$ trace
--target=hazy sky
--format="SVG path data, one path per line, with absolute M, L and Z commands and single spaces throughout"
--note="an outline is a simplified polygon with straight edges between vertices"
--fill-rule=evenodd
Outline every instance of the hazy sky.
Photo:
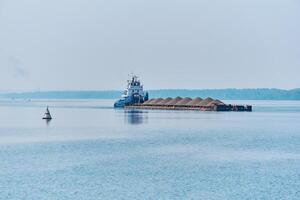
M 134 72 L 142 78 L 146 88 L 150 89 L 167 88 L 227 88 L 231 87 L 244 88 L 270 87 L 289 88 L 300 87 L 300 0 L 147 0 L 25 0 L 0 0 L 0 91 L 57 90 L 87 90 L 124 89 L 128 73 Z

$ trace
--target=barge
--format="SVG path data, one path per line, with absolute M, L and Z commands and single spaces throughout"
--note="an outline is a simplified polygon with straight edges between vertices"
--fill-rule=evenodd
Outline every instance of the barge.
M 210 98 L 210 97 L 203 99 L 199 97 L 193 99 L 188 97 L 182 98 L 183 97 L 169 98 L 157 98 L 149 99 L 148 92 L 144 92 L 143 86 L 137 76 L 132 76 L 128 81 L 127 88 L 124 92 L 121 99 L 115 102 L 114 106 L 115 108 L 136 109 L 148 109 L 171 110 L 184 110 L 207 111 L 243 111 L 252 112 L 252 105 L 241 105 L 227 104 L 217 99 Z
M 170 110 L 185 110 L 206 111 L 246 111 L 251 112 L 252 110 L 252 106 L 250 105 L 242 105 L 226 104 L 219 100 L 217 100 L 210 98 L 203 99 L 203 100 L 199 97 L 195 98 L 195 99 L 176 97 L 176 98 L 169 100 L 169 98 L 165 99 L 152 99 L 143 103 L 139 104 L 128 105 L 123 108 L 130 109 L 149 109 Z M 172 103 L 168 103 L 168 99 L 170 102 Z

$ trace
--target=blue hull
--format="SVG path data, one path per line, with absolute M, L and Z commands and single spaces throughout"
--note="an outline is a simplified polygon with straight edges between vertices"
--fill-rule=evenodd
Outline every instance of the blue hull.
M 125 106 L 125 100 L 121 100 L 121 99 L 117 101 L 114 103 L 114 108 L 124 108 Z
M 148 100 L 148 94 L 147 92 L 146 98 L 141 97 L 137 98 L 133 96 L 124 98 L 125 99 L 120 99 L 115 102 L 114 105 L 115 108 L 124 108 L 126 106 L 133 105 L 137 103 L 143 103 L 143 102 Z

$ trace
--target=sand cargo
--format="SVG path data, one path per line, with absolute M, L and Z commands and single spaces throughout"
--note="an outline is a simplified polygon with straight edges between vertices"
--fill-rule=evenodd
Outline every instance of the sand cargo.
M 171 110 L 187 110 L 208 111 L 246 111 L 251 112 L 252 110 L 252 106 L 250 105 L 242 105 L 226 104 L 223 102 L 217 99 L 213 99 L 209 97 L 204 99 L 203 99 L 199 97 L 192 99 L 188 97 L 183 98 L 181 97 L 177 97 L 175 98 L 168 98 L 164 99 L 160 98 L 155 99 L 151 99 L 143 103 L 139 103 L 125 106 L 125 108 L 130 109 L 150 109 Z

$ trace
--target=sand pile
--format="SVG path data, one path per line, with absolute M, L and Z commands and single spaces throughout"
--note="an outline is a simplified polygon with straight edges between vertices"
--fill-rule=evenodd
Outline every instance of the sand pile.
M 156 98 L 158 99 L 154 99 L 151 103 L 150 105 L 157 105 L 159 102 L 165 100 L 162 98 Z
M 219 100 L 214 100 L 210 102 L 206 105 L 209 106 L 222 105 L 226 105 L 221 101 Z
M 192 99 L 188 97 L 184 98 L 176 103 L 175 105 L 178 106 L 184 106 L 191 101 L 192 101 Z
M 198 104 L 196 105 L 199 106 L 207 106 L 210 102 L 215 101 L 211 98 L 209 97 L 205 99 Z
M 152 98 L 153 99 L 150 99 L 144 102 L 143 105 L 150 105 L 152 101 L 156 100 Z
M 157 105 L 162 105 L 160 106 L 164 105 L 169 102 L 173 100 L 173 99 L 169 97 L 165 99 L 156 104 Z
M 202 98 L 198 97 L 194 99 L 186 104 L 188 106 L 194 106 L 198 104 L 202 101 Z
M 180 97 L 175 97 L 177 98 L 173 99 L 165 104 L 165 105 L 169 106 L 173 106 L 174 105 L 181 100 L 183 99 Z

